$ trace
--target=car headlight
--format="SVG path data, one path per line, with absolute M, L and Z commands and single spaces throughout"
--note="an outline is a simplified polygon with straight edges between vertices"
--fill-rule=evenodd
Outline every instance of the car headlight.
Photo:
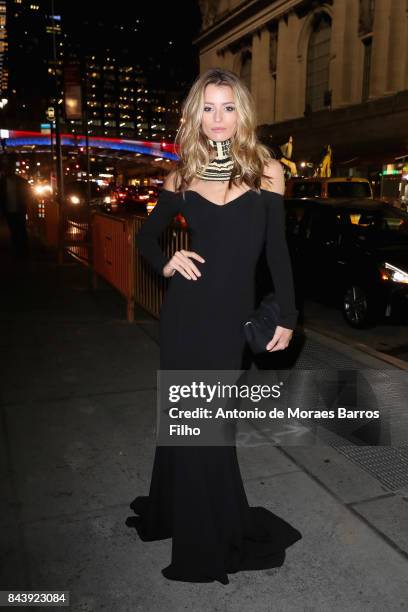
M 389 280 L 395 282 L 408 284 L 408 273 L 387 262 L 381 265 L 381 276 L 382 280 Z
M 80 203 L 80 199 L 79 197 L 75 195 L 71 195 L 69 199 L 72 204 L 76 204 L 75 205 Z
M 33 186 L 34 192 L 38 195 L 42 195 L 48 192 L 49 193 L 52 191 L 51 186 L 48 184 L 36 184 L 38 185 Z
M 105 196 L 103 200 L 104 203 L 106 204 L 110 204 L 111 202 L 111 197 L 109 196 Z

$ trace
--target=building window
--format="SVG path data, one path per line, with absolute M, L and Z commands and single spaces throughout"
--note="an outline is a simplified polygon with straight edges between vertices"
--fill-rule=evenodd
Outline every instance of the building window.
M 370 79 L 371 67 L 372 43 L 372 36 L 363 40 L 364 49 L 363 70 L 362 95 L 362 100 L 365 101 L 369 98 Z
M 329 93 L 329 73 L 330 51 L 331 25 L 331 20 L 326 14 L 322 13 L 316 17 L 312 32 L 309 39 L 307 57 L 307 73 L 306 96 L 306 111 L 317 111 L 327 106 L 330 98 Z
M 240 77 L 249 90 L 251 89 L 251 84 L 252 62 L 252 53 L 249 51 L 244 51 L 241 57 L 241 62 Z

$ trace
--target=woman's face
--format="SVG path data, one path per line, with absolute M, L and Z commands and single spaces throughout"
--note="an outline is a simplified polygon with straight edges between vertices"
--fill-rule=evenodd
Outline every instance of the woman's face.
M 201 126 L 204 133 L 207 137 L 215 141 L 223 141 L 229 139 L 235 134 L 237 127 L 237 113 L 232 88 L 228 85 L 218 85 L 210 84 L 206 86 L 204 93 L 204 103 Z

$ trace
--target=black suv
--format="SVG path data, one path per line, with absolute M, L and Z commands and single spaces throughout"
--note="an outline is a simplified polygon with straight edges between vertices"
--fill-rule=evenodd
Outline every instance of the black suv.
M 352 327 L 364 327 L 374 324 L 384 316 L 395 316 L 406 320 L 408 311 L 408 215 L 382 202 L 374 200 L 305 199 L 286 199 L 286 225 L 288 242 L 293 262 L 296 283 L 303 296 L 308 296 L 339 304 L 346 320 Z

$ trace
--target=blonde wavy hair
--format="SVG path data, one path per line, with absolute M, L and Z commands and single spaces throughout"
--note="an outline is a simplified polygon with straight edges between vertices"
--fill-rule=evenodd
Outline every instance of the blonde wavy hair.
M 182 113 L 181 122 L 174 143 L 179 146 L 179 159 L 176 170 L 178 176 L 177 185 L 177 190 L 182 191 L 186 189 L 199 170 L 205 168 L 210 161 L 212 150 L 208 142 L 208 138 L 203 132 L 201 125 L 204 103 L 204 94 L 206 86 L 210 84 L 222 86 L 230 86 L 233 92 L 238 117 L 236 133 L 232 138 L 231 147 L 231 154 L 234 164 L 231 176 L 240 178 L 230 178 L 229 186 L 245 183 L 249 188 L 259 190 L 260 188 L 264 165 L 271 160 L 271 155 L 268 149 L 258 141 L 256 134 L 256 115 L 254 101 L 248 89 L 238 76 L 229 70 L 216 68 L 208 70 L 195 80 L 182 106 Z

